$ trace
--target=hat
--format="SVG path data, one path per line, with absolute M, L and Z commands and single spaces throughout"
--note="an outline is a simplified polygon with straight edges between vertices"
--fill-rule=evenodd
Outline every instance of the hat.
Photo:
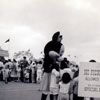
M 52 37 L 52 40 L 55 41 L 57 41 L 58 37 L 60 34 L 60 32 L 58 31 L 55 33 L 54 34 Z
M 88 62 L 95 62 L 97 61 L 93 59 Z

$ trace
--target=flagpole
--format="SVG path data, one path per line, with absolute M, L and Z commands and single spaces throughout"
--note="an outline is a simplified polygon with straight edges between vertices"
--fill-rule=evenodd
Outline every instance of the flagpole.
M 10 58 L 10 42 L 9 40 L 8 48 L 9 56 L 9 60 Z M 9 37 L 9 39 L 10 39 L 10 38 Z
M 10 59 L 10 37 L 6 43 L 8 43 L 8 52 L 9 54 L 8 59 Z

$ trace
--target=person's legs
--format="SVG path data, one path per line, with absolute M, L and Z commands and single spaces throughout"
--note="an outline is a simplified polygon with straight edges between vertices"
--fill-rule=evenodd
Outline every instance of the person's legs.
M 78 97 L 77 100 L 84 100 L 84 97 Z
M 93 96 L 92 98 L 91 96 L 90 100 L 94 100 Z
M 68 99 L 64 96 L 64 95 L 60 95 L 59 98 L 59 100 L 70 100 Z
M 58 94 L 54 95 L 53 96 L 53 100 L 57 100 L 58 98 Z
M 50 100 L 53 100 L 53 94 L 50 94 Z
M 73 96 L 73 100 L 84 100 L 84 97 L 78 97 L 78 96 L 74 94 Z
M 41 89 L 43 92 L 41 98 L 41 100 L 46 100 L 47 96 L 50 92 L 50 85 L 51 73 L 44 73 L 43 78 L 41 82 Z M 51 98 L 52 98 L 52 97 L 51 96 Z
M 8 83 L 7 76 L 5 79 L 5 84 L 7 84 Z
M 42 93 L 41 100 L 46 100 L 47 96 L 47 94 Z
M 77 100 L 78 96 L 75 94 L 73 94 L 73 100 Z

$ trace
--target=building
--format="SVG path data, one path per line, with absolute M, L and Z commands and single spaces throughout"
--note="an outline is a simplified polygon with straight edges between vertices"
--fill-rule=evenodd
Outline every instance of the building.
M 5 57 L 9 57 L 9 54 L 7 50 L 2 50 L 4 49 L 0 48 L 0 60 L 4 61 Z

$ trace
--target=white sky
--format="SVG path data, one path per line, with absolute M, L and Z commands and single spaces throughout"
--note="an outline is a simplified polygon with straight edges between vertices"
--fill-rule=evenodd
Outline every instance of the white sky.
M 66 56 L 70 54 L 72 59 L 75 59 L 72 57 L 77 56 L 77 59 L 81 61 L 81 60 L 88 61 L 91 59 L 94 59 L 98 61 L 100 60 L 100 33 L 99 35 L 100 29 L 100 0 L 0 0 L 0 45 L 2 49 L 5 49 L 10 51 L 10 56 L 12 57 L 14 52 L 17 52 L 22 50 L 26 50 L 30 49 L 34 56 L 34 57 L 38 58 L 46 43 L 50 40 L 51 40 L 53 33 L 57 31 L 61 31 L 61 33 L 63 36 L 63 41 L 62 41 L 65 47 L 65 51 L 64 56 Z M 9 38 L 11 39 L 10 43 L 3 43 Z

